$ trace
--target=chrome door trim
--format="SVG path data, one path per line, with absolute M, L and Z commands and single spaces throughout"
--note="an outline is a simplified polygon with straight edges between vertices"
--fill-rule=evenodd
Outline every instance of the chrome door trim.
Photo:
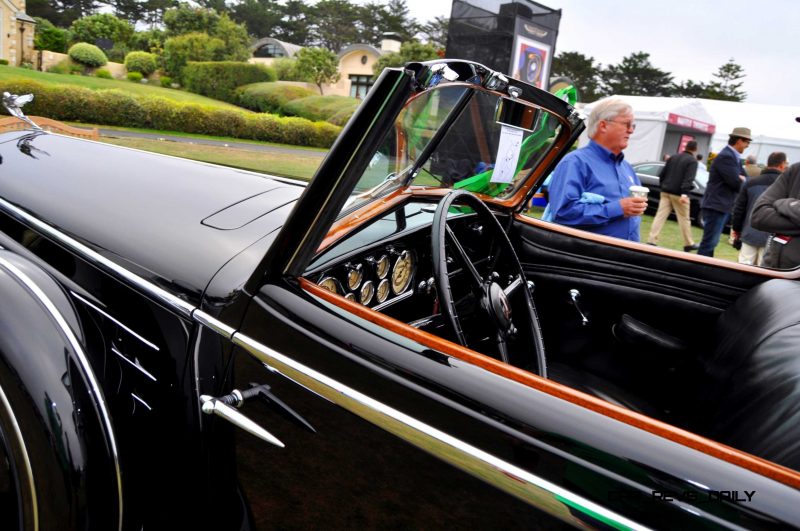
M 113 261 L 103 256 L 86 245 L 37 218 L 28 212 L 0 198 L 0 208 L 17 219 L 35 228 L 74 252 L 82 258 L 108 272 L 113 276 L 128 285 L 139 289 L 149 294 L 161 304 L 185 317 L 190 317 L 194 306 L 147 280 L 126 269 Z
M 31 462 L 25 442 L 15 415 L 2 386 L 0 386 L 0 404 L 7 412 L 11 422 L 13 434 L 20 446 L 26 474 L 27 476 L 27 486 L 29 487 L 31 499 L 31 509 L 33 517 L 33 530 L 38 531 L 39 527 L 38 516 L 38 503 Z
M 577 510 L 594 518 L 599 518 L 613 527 L 624 529 L 648 529 L 641 525 L 585 498 L 490 454 L 378 401 L 276 351 L 239 332 L 235 332 L 232 337 L 233 342 L 247 351 L 255 358 L 281 374 L 373 424 L 457 467 L 534 506 L 544 510 L 555 505 Z M 550 513 L 558 517 L 563 515 L 552 509 Z M 544 497 L 548 503 L 541 503 Z
M 117 485 L 118 511 L 118 529 L 122 529 L 123 502 L 121 472 L 119 463 L 118 448 L 111 420 L 102 389 L 98 382 L 87 357 L 80 343 L 64 317 L 52 301 L 31 278 L 7 259 L 0 257 L 0 265 L 19 281 L 27 290 L 37 298 L 39 302 L 47 311 L 56 323 L 74 351 L 83 374 L 86 379 L 98 407 L 109 447 L 113 457 Z

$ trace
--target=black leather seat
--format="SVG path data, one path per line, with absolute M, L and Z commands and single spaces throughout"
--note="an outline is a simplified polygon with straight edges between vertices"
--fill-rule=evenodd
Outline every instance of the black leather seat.
M 714 332 L 717 348 L 705 361 L 707 381 L 700 398 L 709 400 L 713 406 L 705 420 L 705 429 L 699 427 L 698 431 L 713 439 L 785 466 L 800 470 L 800 282 L 776 279 L 758 285 L 737 299 L 718 319 Z
M 689 393 L 689 410 L 678 416 L 689 424 L 681 426 L 733 447 L 793 469 L 800 470 L 800 282 L 776 279 L 758 285 L 741 296 L 718 318 L 713 333 L 713 350 L 708 357 L 699 360 L 705 370 L 695 383 L 688 382 L 679 392 Z M 554 364 L 549 367 L 549 378 L 640 413 L 659 419 L 659 411 L 638 397 L 603 379 L 561 364 Z

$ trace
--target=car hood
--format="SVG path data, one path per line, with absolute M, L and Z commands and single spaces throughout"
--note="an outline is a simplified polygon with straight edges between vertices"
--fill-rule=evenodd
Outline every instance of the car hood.
M 8 133 L 0 136 L 0 196 L 6 201 L 86 245 L 123 267 L 164 288 L 194 305 L 199 305 L 203 291 L 217 271 L 230 260 L 257 242 L 262 242 L 281 227 L 304 187 L 291 181 L 244 171 L 51 134 Z

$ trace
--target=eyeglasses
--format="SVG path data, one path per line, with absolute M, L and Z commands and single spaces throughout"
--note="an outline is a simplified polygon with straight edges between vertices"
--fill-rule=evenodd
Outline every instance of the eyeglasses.
M 627 130 L 634 131 L 635 131 L 637 124 L 634 122 L 622 122 L 614 120 L 604 120 L 607 122 L 611 122 L 619 124 L 625 126 Z

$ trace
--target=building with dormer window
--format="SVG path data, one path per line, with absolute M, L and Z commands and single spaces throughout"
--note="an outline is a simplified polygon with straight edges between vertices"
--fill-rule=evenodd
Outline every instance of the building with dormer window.
M 34 44 L 35 20 L 25 13 L 25 0 L 0 0 L 0 59 L 6 59 L 10 65 L 17 66 L 26 63 L 34 64 L 36 59 Z

